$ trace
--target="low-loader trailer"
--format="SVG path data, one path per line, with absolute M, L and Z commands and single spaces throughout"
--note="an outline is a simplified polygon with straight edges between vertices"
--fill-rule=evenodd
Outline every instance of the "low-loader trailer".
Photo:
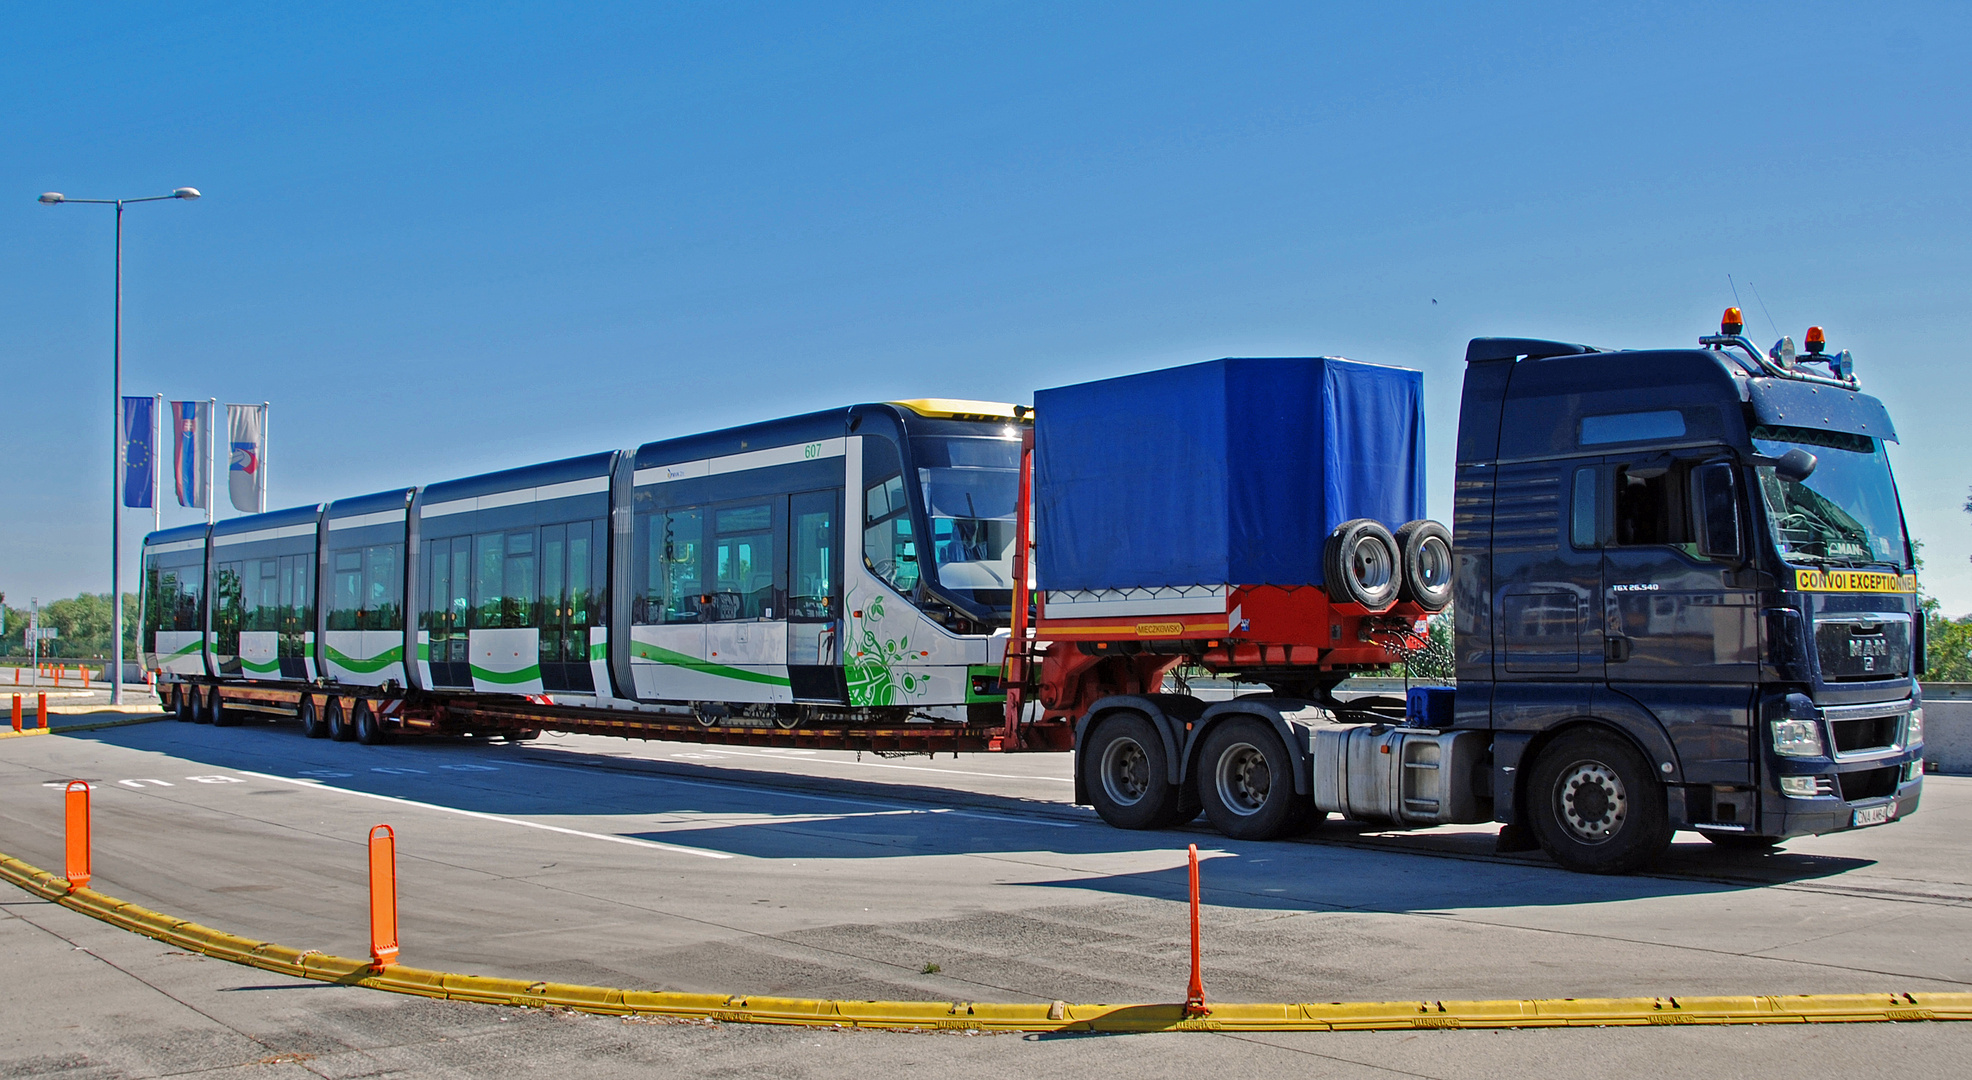
M 1649 864 L 1681 828 L 1733 847 L 1888 823 L 1916 810 L 1922 786 L 1921 634 L 1912 553 L 1884 446 L 1897 436 L 1882 403 L 1860 392 L 1848 352 L 1828 354 L 1819 328 L 1763 351 L 1744 338 L 1736 309 L 1695 348 L 1619 352 L 1535 339 L 1475 338 L 1466 351 L 1451 529 L 1425 518 L 1421 374 L 1333 358 L 1231 359 L 1038 392 L 1034 408 L 936 400 L 853 407 L 538 466 L 154 534 L 147 539 L 143 655 L 180 718 L 231 724 L 248 715 L 299 717 L 305 734 L 371 743 L 415 731 L 531 736 L 548 729 L 662 739 L 887 751 L 1073 751 L 1076 797 L 1118 828 L 1166 828 L 1203 815 L 1229 837 L 1264 840 L 1305 830 L 1331 814 L 1395 827 L 1498 821 L 1502 850 L 1541 848 L 1571 870 L 1626 873 Z M 1344 680 L 1414 658 L 1448 609 L 1455 678 L 1392 698 L 1349 693 Z M 1257 689 L 1210 703 L 1187 689 L 1203 675 Z

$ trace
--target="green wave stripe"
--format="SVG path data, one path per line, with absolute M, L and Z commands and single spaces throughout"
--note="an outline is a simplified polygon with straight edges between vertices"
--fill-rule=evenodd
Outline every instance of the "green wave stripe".
M 541 677 L 541 670 L 537 663 L 517 671 L 507 672 L 494 671 L 474 665 L 469 665 L 471 674 L 474 680 L 504 685 L 515 685 L 523 683 L 539 681 Z
M 195 641 L 182 647 L 171 653 L 160 658 L 160 664 L 189 656 L 201 649 L 203 642 Z
M 786 677 L 745 670 L 715 663 L 657 647 L 643 642 L 632 642 L 632 657 L 650 660 L 658 663 L 685 668 L 714 676 L 768 685 L 785 687 L 790 685 L 790 680 Z
M 330 645 L 324 644 L 324 650 L 330 662 L 347 670 L 361 674 L 373 674 L 394 663 L 401 663 L 404 652 L 402 645 L 393 646 L 374 658 L 358 659 L 350 657 Z
M 240 661 L 242 667 L 246 670 L 262 674 L 277 673 L 280 668 L 279 658 L 265 663 L 256 662 L 242 657 Z
M 592 642 L 589 647 L 589 659 L 592 661 L 607 659 L 607 642 Z

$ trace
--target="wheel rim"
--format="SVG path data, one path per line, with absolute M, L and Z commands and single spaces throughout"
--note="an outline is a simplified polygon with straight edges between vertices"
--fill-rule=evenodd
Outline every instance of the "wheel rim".
M 1240 742 L 1230 746 L 1220 755 L 1215 768 L 1215 785 L 1220 803 L 1229 811 L 1243 817 L 1258 813 L 1266 804 L 1271 786 L 1271 769 L 1263 752 L 1251 743 Z
M 1143 746 L 1134 739 L 1121 737 L 1113 740 L 1105 747 L 1100 764 L 1101 780 L 1105 792 L 1111 800 L 1121 805 L 1134 805 L 1144 798 L 1150 787 L 1149 757 Z
M 1564 770 L 1557 783 L 1554 797 L 1557 816 L 1574 840 L 1591 845 L 1606 842 L 1621 831 L 1629 809 L 1627 793 L 1620 777 L 1613 768 L 1599 761 L 1585 760 L 1573 764 Z
M 1355 582 L 1366 592 L 1378 592 L 1388 587 L 1393 579 L 1394 566 L 1387 547 L 1372 536 L 1364 536 L 1359 539 L 1350 552 L 1349 567 Z
M 1435 592 L 1448 584 L 1452 576 L 1452 561 L 1449 547 L 1440 537 L 1432 536 L 1427 538 L 1419 545 L 1417 558 L 1419 583 L 1421 587 Z

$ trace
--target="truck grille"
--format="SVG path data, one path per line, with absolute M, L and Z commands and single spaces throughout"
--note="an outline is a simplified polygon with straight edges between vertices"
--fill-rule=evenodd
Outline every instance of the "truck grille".
M 1836 753 L 1851 753 L 1885 749 L 1895 746 L 1902 720 L 1902 716 L 1894 714 L 1862 719 L 1830 721 Z
M 1842 799 L 1850 802 L 1890 796 L 1895 793 L 1903 769 L 1901 765 L 1842 773 L 1838 777 Z
M 1910 622 L 1904 618 L 1863 621 L 1852 618 L 1844 621 L 1821 620 L 1816 627 L 1817 650 L 1823 679 L 1828 682 L 1878 680 L 1906 676 L 1910 670 L 1911 648 Z

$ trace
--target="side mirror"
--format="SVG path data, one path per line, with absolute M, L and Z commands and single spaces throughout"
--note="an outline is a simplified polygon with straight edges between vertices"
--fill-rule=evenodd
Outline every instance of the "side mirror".
M 1783 480 L 1797 483 L 1805 480 L 1813 473 L 1818 464 L 1818 459 L 1810 452 L 1797 447 L 1789 450 L 1778 459 L 1775 464 L 1776 475 Z
M 1715 561 L 1743 562 L 1744 555 L 1736 490 L 1736 471 L 1732 463 L 1720 461 L 1699 465 L 1691 473 L 1691 502 L 1694 530 L 1700 554 Z

